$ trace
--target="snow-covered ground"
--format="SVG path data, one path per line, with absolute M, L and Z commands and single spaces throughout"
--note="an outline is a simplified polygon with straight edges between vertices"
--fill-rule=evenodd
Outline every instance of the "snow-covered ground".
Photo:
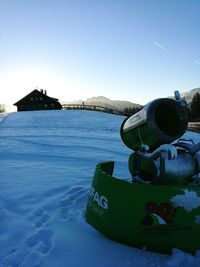
M 176 266 L 200 266 L 200 252 L 192 256 L 175 249 L 171 256 L 141 250 L 111 241 L 99 233 L 86 223 L 84 219 L 84 212 L 93 175 L 96 164 L 101 161 L 112 160 L 116 162 L 115 176 L 128 178 L 127 162 L 130 151 L 120 140 L 119 129 L 124 117 L 97 112 L 83 111 L 37 111 L 33 112 L 22 112 L 10 114 L 0 122 L 0 267 L 67 267 L 113 267 Z M 193 138 L 196 142 L 200 140 L 200 135 L 195 133 L 186 133 L 187 137 Z

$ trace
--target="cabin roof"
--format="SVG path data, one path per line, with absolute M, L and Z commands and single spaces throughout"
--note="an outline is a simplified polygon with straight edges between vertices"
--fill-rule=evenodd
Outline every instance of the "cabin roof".
M 58 100 L 57 98 L 53 98 L 48 96 L 40 91 L 36 89 L 35 89 L 21 99 L 20 100 L 19 99 L 16 103 L 12 104 L 17 106 L 18 105 L 23 101 L 30 97 L 30 96 L 35 94 L 36 93 L 38 94 L 36 95 L 40 95 L 45 98 L 52 101 L 53 102 L 57 102 Z

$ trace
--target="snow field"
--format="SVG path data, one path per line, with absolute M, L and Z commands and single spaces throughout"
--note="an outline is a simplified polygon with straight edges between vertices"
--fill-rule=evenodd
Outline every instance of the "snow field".
M 95 167 L 98 162 L 112 160 L 116 162 L 115 176 L 130 178 L 127 168 L 127 162 L 130 152 L 120 140 L 119 129 L 124 117 L 97 112 L 81 111 L 36 111 L 34 112 L 22 112 L 9 114 L 0 124 L 0 267 L 53 267 L 57 266 L 62 267 L 66 266 L 75 267 L 92 267 L 157 266 L 169 267 L 178 266 L 199 266 L 200 257 L 198 251 L 195 257 L 174 249 L 172 256 L 154 253 L 126 246 L 112 241 L 103 236 L 87 224 L 84 219 L 84 212 Z M 194 138 L 195 142 L 199 140 L 199 134 L 187 132 L 186 136 Z

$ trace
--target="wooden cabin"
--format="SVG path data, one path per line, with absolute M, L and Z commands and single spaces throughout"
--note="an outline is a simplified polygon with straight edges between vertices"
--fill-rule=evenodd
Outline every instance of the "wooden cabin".
M 43 110 L 58 110 L 62 109 L 62 105 L 59 103 L 58 99 L 47 96 L 47 91 L 42 89 L 40 90 L 35 89 L 27 95 L 20 100 L 15 103 L 14 105 L 17 106 L 17 111 L 24 111 Z

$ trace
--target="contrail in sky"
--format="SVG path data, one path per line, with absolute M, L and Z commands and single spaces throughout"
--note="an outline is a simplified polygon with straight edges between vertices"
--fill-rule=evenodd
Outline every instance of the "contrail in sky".
M 195 60 L 195 63 L 199 65 L 200 65 L 200 61 L 199 60 Z
M 162 50 L 165 51 L 167 51 L 167 49 L 159 43 L 155 41 L 153 41 L 154 44 Z

